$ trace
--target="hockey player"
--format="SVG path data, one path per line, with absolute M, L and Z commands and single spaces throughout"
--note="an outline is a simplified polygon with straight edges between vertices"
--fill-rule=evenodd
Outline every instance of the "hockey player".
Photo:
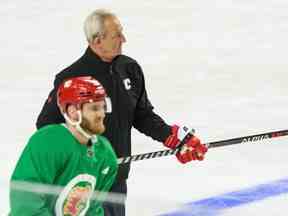
M 169 125 L 156 113 L 149 99 L 145 86 L 144 74 L 140 65 L 133 59 L 122 54 L 122 46 L 126 41 L 121 24 L 117 16 L 109 11 L 100 9 L 91 13 L 85 20 L 84 26 L 88 47 L 85 53 L 78 60 L 56 75 L 54 83 L 54 87 L 50 93 L 37 120 L 37 129 L 52 123 L 62 123 L 64 119 L 59 110 L 56 104 L 56 90 L 61 82 L 68 77 L 83 75 L 88 75 L 92 76 L 101 82 L 106 90 L 112 106 L 112 112 L 108 114 L 105 119 L 105 124 L 107 128 L 104 134 L 110 141 L 118 157 L 125 157 L 131 155 L 131 131 L 132 127 L 157 141 L 161 142 L 168 148 L 175 149 L 184 138 L 187 133 L 190 129 L 181 125 Z M 182 151 L 177 154 L 177 159 L 182 163 L 187 163 L 193 160 L 203 160 L 205 154 L 207 149 L 195 135 L 189 139 L 184 140 L 184 147 Z M 118 174 L 116 180 L 111 189 L 111 192 L 127 194 L 127 180 L 131 164 L 119 165 Z M 105 216 L 125 216 L 125 205 L 109 203 L 104 203 Z
M 97 193 L 93 197 L 94 191 L 108 191 L 114 181 L 117 171 L 117 158 L 108 140 L 99 134 L 104 133 L 105 127 L 103 122 L 105 115 L 106 104 L 105 102 L 106 92 L 100 83 L 92 77 L 86 76 L 67 79 L 61 83 L 57 92 L 57 103 L 59 108 L 65 119 L 65 123 L 61 124 L 54 124 L 44 127 L 33 134 L 25 148 L 17 164 L 12 176 L 10 194 L 11 216 L 29 216 L 33 215 L 50 216 L 54 215 L 59 216 L 78 216 L 91 215 L 96 216 L 105 215 L 100 201 L 97 198 Z M 55 195 L 40 193 L 25 192 L 25 190 L 18 190 L 13 187 L 18 182 L 24 182 L 35 183 L 36 188 L 38 184 L 60 186 L 64 188 L 60 193 Z

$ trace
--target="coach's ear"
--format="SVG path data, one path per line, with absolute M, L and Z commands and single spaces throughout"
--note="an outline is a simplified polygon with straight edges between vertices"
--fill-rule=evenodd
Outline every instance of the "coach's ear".
M 89 46 L 93 49 L 91 50 L 98 49 L 100 44 L 101 44 L 101 38 L 102 38 L 100 34 L 98 37 L 97 35 L 94 39 L 93 37 L 93 40 L 89 42 Z

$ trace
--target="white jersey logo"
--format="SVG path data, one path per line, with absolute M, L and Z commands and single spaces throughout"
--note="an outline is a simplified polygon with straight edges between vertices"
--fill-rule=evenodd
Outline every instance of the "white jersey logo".
M 102 170 L 102 174 L 104 175 L 108 174 L 110 167 L 106 167 L 106 168 Z
M 131 88 L 131 80 L 128 78 L 127 78 L 123 80 L 124 85 L 126 90 L 132 89 Z

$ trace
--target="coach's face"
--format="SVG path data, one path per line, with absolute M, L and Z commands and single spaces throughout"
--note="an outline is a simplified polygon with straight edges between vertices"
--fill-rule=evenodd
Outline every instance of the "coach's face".
M 98 53 L 101 58 L 105 61 L 111 62 L 115 57 L 121 54 L 122 54 L 122 44 L 127 41 L 123 33 L 123 29 L 117 17 L 112 16 L 105 18 L 104 25 L 104 32 L 98 39 L 98 44 L 100 52 L 101 53 Z

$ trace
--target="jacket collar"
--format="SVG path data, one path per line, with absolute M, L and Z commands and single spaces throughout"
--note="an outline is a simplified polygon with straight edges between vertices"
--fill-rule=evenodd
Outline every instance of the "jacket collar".
M 94 63 L 98 62 L 99 63 L 106 63 L 110 64 L 107 62 L 102 61 L 98 55 L 94 53 L 90 47 L 88 46 L 85 52 L 84 56 L 84 58 L 85 56 L 88 61 L 89 62 Z
M 96 62 L 110 65 L 111 64 L 114 62 L 115 62 L 115 60 L 120 56 L 116 56 L 113 60 L 112 62 L 106 62 L 102 60 L 101 59 L 97 54 L 93 52 L 91 48 L 88 46 L 86 50 L 84 55 L 87 59 L 89 62 L 96 63 Z

